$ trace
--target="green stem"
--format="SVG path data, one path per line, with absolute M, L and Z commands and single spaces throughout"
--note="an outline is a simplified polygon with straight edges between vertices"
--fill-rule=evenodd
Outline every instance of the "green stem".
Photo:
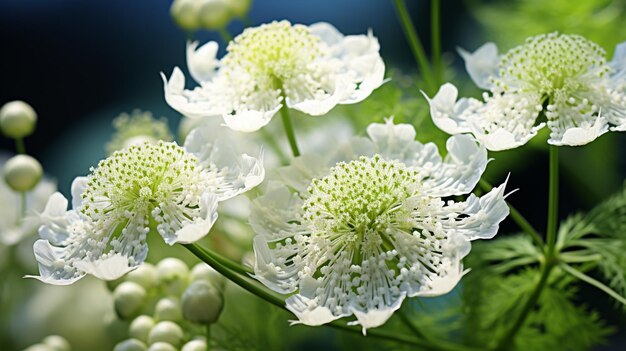
M 26 197 L 26 192 L 22 191 L 21 193 L 20 191 L 20 213 L 18 214 L 17 225 L 21 225 L 26 215 L 27 208 Z
M 223 27 L 218 30 L 218 31 L 221 38 L 224 43 L 224 44 L 228 44 L 233 38 L 232 36 L 225 27 Z
M 545 262 L 542 266 L 540 279 L 537 285 L 522 307 L 521 311 L 510 328 L 501 339 L 494 349 L 497 351 L 505 351 L 510 350 L 515 337 L 530 313 L 536 304 L 543 290 L 547 284 L 549 276 L 554 266 L 554 260 L 550 260 Z
M 419 66 L 429 94 L 432 94 L 436 88 L 434 83 L 428 60 L 414 25 L 409 14 L 404 0 L 393 0 L 394 5 L 402 26 L 404 32 L 410 45 L 412 51 L 417 63 Z
M 547 234 L 546 243 L 547 241 L 546 257 L 553 257 L 555 249 L 556 241 L 558 214 L 558 203 L 559 173 L 558 150 L 558 146 L 550 145 L 549 148 L 549 185 L 548 208 Z
M 543 240 L 541 236 L 538 232 L 525 218 L 518 210 L 507 201 L 508 206 L 510 211 L 510 216 L 523 231 L 531 236 L 531 237 L 539 247 L 543 247 Z M 490 191 L 493 187 L 490 183 L 482 179 L 481 178 L 479 185 L 486 192 Z
M 284 129 L 288 139 L 294 157 L 300 156 L 300 152 L 297 143 L 293 126 L 290 119 L 288 107 L 286 106 L 286 102 L 283 97 L 283 105 L 280 110 L 281 115 Z
M 601 282 L 583 273 L 564 263 L 563 262 L 560 266 L 562 269 L 576 278 L 581 280 L 601 290 L 622 304 L 626 305 L 626 299 L 622 296 Z
M 24 141 L 23 138 L 16 138 L 15 140 L 16 152 L 19 154 L 26 154 Z
M 251 293 L 280 308 L 288 311 L 283 299 L 272 294 L 237 273 L 232 271 L 214 258 L 215 253 L 210 252 L 195 244 L 184 244 L 183 246 L 196 256 L 237 285 Z M 369 330 L 368 335 L 381 339 L 393 341 L 422 347 L 429 350 L 452 351 L 480 351 L 476 348 L 442 341 L 426 340 L 422 340 L 404 335 L 400 335 L 382 330 Z M 357 327 L 352 327 L 340 322 L 336 321 L 328 325 L 332 327 L 357 334 L 361 335 L 361 328 Z
M 206 324 L 206 342 L 207 350 L 211 350 L 212 349 L 210 345 L 211 339 L 211 324 Z
M 443 64 L 441 58 L 441 36 L 440 32 L 441 28 L 440 23 L 440 0 L 431 0 L 431 53 L 434 71 L 434 81 L 436 85 L 442 84 L 443 74 L 442 70 Z

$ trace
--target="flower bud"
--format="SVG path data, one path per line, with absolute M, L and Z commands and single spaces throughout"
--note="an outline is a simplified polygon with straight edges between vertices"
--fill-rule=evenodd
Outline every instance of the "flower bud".
M 200 26 L 198 15 L 202 2 L 197 0 L 174 0 L 170 9 L 170 13 L 177 25 L 186 30 L 197 30 Z
M 131 323 L 129 327 L 129 336 L 142 342 L 147 343 L 149 334 L 152 328 L 154 327 L 155 323 L 152 317 L 145 315 L 141 315 L 134 319 Z
M 198 280 L 191 283 L 182 296 L 182 308 L 184 318 L 192 322 L 200 324 L 211 324 L 217 321 L 223 307 L 223 301 L 221 292 L 208 282 L 202 280 Z
M 207 345 L 205 341 L 203 340 L 192 340 L 187 343 L 182 347 L 181 351 L 207 351 Z
M 16 139 L 19 139 L 31 135 L 35 128 L 37 119 L 37 115 L 33 108 L 27 103 L 17 100 L 19 101 L 12 101 L 5 104 L 0 110 L 0 128 L 5 136 Z
M 147 350 L 147 346 L 142 342 L 136 339 L 128 339 L 119 343 L 114 347 L 114 351 L 145 351 Z
M 113 294 L 115 310 L 118 316 L 122 319 L 130 318 L 138 314 L 142 306 L 146 296 L 146 290 L 141 286 L 133 282 L 124 282 L 115 288 Z
M 161 299 L 157 303 L 155 309 L 155 315 L 156 320 L 161 321 L 166 320 L 175 322 L 179 321 L 183 319 L 180 303 L 177 299 L 169 297 Z
M 43 171 L 41 164 L 33 157 L 26 155 L 16 155 L 9 159 L 4 166 L 4 177 L 7 184 L 14 190 L 19 192 L 30 191 L 36 186 L 42 177 Z
M 227 0 L 203 0 L 198 14 L 200 23 L 200 25 L 204 28 L 212 30 L 224 28 L 232 19 L 231 10 Z
M 177 351 L 177 349 L 173 346 L 165 342 L 157 342 L 153 344 L 152 344 L 148 350 L 149 351 Z
M 41 343 L 37 344 L 35 344 L 30 346 L 23 350 L 24 351 L 53 351 L 55 350 L 51 347 L 45 344 Z
M 174 258 L 165 258 L 158 263 L 156 268 L 157 270 L 157 280 L 158 284 L 166 288 L 166 292 L 172 295 L 177 295 L 184 291 L 188 281 L 189 275 L 189 269 L 185 263 L 178 259 Z
M 251 0 L 228 0 L 228 3 L 231 13 L 236 17 L 242 18 L 246 16 L 250 8 Z
M 192 269 L 190 275 L 190 279 L 192 282 L 198 280 L 203 280 L 208 282 L 219 288 L 223 287 L 225 280 L 223 276 L 209 265 L 205 263 L 197 263 Z
M 149 334 L 148 339 L 149 344 L 153 344 L 159 342 L 164 342 L 174 346 L 178 346 L 182 341 L 184 335 L 183 331 L 179 325 L 173 322 L 169 321 L 161 321 L 154 326 L 151 330 Z
M 52 335 L 45 337 L 42 342 L 44 344 L 51 347 L 54 351 L 71 351 L 71 347 L 68 341 L 64 338 L 60 336 L 56 335 Z
M 156 285 L 156 277 L 157 275 L 155 266 L 149 263 L 144 263 L 136 269 L 130 272 L 126 275 L 125 280 L 136 283 L 140 285 L 145 289 L 148 290 Z

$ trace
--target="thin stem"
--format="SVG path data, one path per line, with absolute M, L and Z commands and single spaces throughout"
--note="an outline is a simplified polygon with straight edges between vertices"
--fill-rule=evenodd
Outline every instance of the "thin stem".
M 218 31 L 221 38 L 224 43 L 224 44 L 228 44 L 233 38 L 232 36 L 225 27 L 223 27 L 218 30 Z
M 294 130 L 291 121 L 288 108 L 283 100 L 283 105 L 280 111 L 282 119 L 284 129 L 288 139 L 294 157 L 300 156 L 300 152 L 297 143 Z
M 21 225 L 25 217 L 27 208 L 26 197 L 26 192 L 22 191 L 21 193 L 20 191 L 20 211 L 18 215 L 17 222 L 18 225 Z
M 23 138 L 16 138 L 15 140 L 16 152 L 19 154 L 24 154 L 26 153 L 25 148 L 25 146 Z
M 402 26 L 404 32 L 410 45 L 412 51 L 417 63 L 418 64 L 429 93 L 433 93 L 436 87 L 435 87 L 428 60 L 414 25 L 409 14 L 404 0 L 393 0 L 394 5 Z
M 206 250 L 195 244 L 188 244 L 196 247 L 203 252 L 206 256 L 210 256 L 212 260 L 216 261 L 218 263 L 228 269 L 242 275 L 246 276 L 254 273 L 252 269 L 237 263 L 210 250 Z
M 442 83 L 443 74 L 442 70 L 443 64 L 441 60 L 441 37 L 440 30 L 441 32 L 440 19 L 440 0 L 431 0 L 431 53 L 434 71 L 434 81 L 437 86 Z
M 272 294 L 240 275 L 232 271 L 225 266 L 219 263 L 214 257 L 215 253 L 210 252 L 195 244 L 184 244 L 183 246 L 196 256 L 237 285 L 251 293 L 280 308 L 288 311 L 283 299 Z M 480 351 L 476 348 L 442 341 L 426 340 L 422 340 L 404 335 L 400 335 L 381 330 L 369 330 L 368 335 L 378 338 L 422 347 L 429 350 L 452 351 Z M 336 321 L 328 325 L 334 328 L 347 331 L 361 335 L 361 328 L 349 326 L 340 322 Z
M 206 345 L 208 350 L 211 350 L 210 344 L 211 340 L 211 324 L 206 324 L 206 331 L 205 329 L 206 335 L 205 334 L 206 340 Z
M 564 263 L 563 262 L 560 266 L 562 269 L 576 278 L 581 280 L 601 290 L 622 304 L 626 305 L 626 299 L 622 296 L 601 282 L 587 275 Z
M 556 241 L 558 214 L 558 195 L 559 181 L 558 146 L 550 145 L 549 158 L 549 185 L 548 208 L 547 235 L 546 241 L 547 243 L 546 256 L 551 258 L 554 254 Z
M 528 315 L 534 307 L 539 299 L 541 293 L 547 284 L 550 273 L 554 265 L 554 261 L 551 260 L 542 265 L 540 280 L 537 285 L 528 298 L 523 306 L 521 311 L 510 328 L 502 338 L 495 348 L 496 351 L 505 351 L 510 349 L 516 335 L 525 321 Z
M 538 232 L 525 218 L 518 210 L 507 201 L 508 206 L 510 211 L 510 216 L 516 223 L 525 233 L 529 234 L 535 243 L 541 247 L 544 245 L 543 240 L 541 236 Z M 493 187 L 490 183 L 482 179 L 481 178 L 479 185 L 486 192 L 490 191 Z
M 400 310 L 397 312 L 399 317 L 402 321 L 414 335 L 424 339 L 426 338 L 425 334 L 413 323 L 409 317 L 405 312 L 405 311 Z

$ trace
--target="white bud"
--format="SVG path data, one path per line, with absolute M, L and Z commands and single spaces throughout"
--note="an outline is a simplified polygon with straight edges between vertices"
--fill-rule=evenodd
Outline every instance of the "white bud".
M 185 263 L 178 259 L 174 258 L 165 258 L 158 263 L 156 268 L 157 270 L 157 282 L 162 286 L 166 288 L 166 292 L 172 295 L 178 295 L 183 291 L 187 284 L 189 276 L 189 269 Z
M 42 342 L 46 345 L 50 346 L 53 350 L 58 351 L 71 351 L 71 347 L 68 341 L 64 338 L 60 336 L 56 335 L 51 335 L 46 337 L 45 337 Z
M 208 282 L 219 288 L 223 287 L 225 280 L 223 276 L 209 265 L 205 263 L 197 263 L 192 269 L 190 275 L 190 279 L 192 282 L 198 280 L 203 280 Z
M 201 26 L 207 29 L 219 29 L 223 28 L 232 20 L 232 16 L 230 7 L 226 0 L 202 0 L 202 5 L 199 14 L 199 19 Z
M 117 286 L 113 292 L 115 311 L 121 319 L 126 319 L 134 316 L 139 312 L 144 302 L 146 295 L 145 289 L 140 285 L 133 282 L 124 282 Z
M 199 28 L 200 24 L 198 14 L 203 1 L 195 0 L 175 0 L 172 4 L 170 9 L 170 13 L 175 22 L 182 28 L 186 30 L 195 30 Z
M 45 344 L 39 343 L 40 344 L 36 344 L 32 345 L 22 351 L 56 351 L 49 346 Z
M 156 285 L 156 277 L 157 275 L 155 266 L 148 263 L 144 263 L 136 269 L 128 273 L 125 278 L 127 282 L 128 281 L 136 283 L 142 286 L 146 290 L 150 289 Z
M 220 291 L 211 284 L 203 280 L 193 281 L 185 291 L 182 297 L 182 308 L 184 318 L 192 322 L 200 324 L 211 324 L 217 321 L 223 307 L 223 299 Z
M 128 339 L 121 342 L 116 345 L 113 351 L 145 351 L 147 350 L 147 346 L 142 342 L 136 339 Z
M 173 346 L 165 342 L 157 342 L 153 344 L 152 344 L 148 350 L 149 351 L 177 351 L 177 349 Z
M 155 309 L 155 315 L 156 320 L 160 321 L 165 320 L 177 322 L 183 319 L 180 303 L 177 298 L 166 297 L 168 298 L 163 298 L 157 302 Z
M 167 343 L 174 346 L 178 346 L 182 341 L 184 335 L 183 331 L 179 325 L 173 322 L 169 321 L 161 321 L 155 325 L 152 329 L 149 334 L 148 341 L 151 345 L 158 342 L 162 342 Z
M 17 155 L 10 158 L 4 165 L 4 178 L 6 182 L 13 190 L 21 192 L 32 190 L 39 182 L 43 174 L 43 170 L 41 164 L 33 157 L 26 155 Z
M 134 319 L 131 323 L 129 327 L 129 336 L 133 338 L 141 341 L 147 343 L 149 334 L 152 328 L 154 327 L 155 323 L 152 317 L 144 315 L 141 315 Z
M 19 101 L 12 101 L 5 104 L 0 110 L 0 128 L 3 134 L 10 138 L 19 139 L 31 135 L 35 128 L 37 119 L 37 115 L 33 108 L 27 103 L 17 100 Z
M 181 351 L 207 351 L 207 345 L 205 341 L 203 340 L 192 340 L 187 343 L 182 347 Z
M 251 0 L 228 0 L 228 4 L 230 8 L 232 14 L 237 17 L 241 18 L 246 16 L 250 8 Z

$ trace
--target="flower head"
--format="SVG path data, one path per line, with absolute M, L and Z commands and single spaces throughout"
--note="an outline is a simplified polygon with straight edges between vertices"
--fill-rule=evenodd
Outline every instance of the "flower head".
M 42 215 L 45 224 L 40 228 L 41 239 L 34 244 L 35 255 L 40 267 L 40 281 L 56 284 L 69 284 L 89 273 L 106 280 L 115 279 L 140 265 L 145 259 L 148 251 L 146 237 L 151 232 L 160 234 L 168 245 L 193 242 L 205 236 L 211 228 L 217 218 L 217 203 L 232 197 L 257 185 L 262 181 L 264 174 L 262 160 L 243 154 L 237 154 L 236 148 L 225 139 L 208 140 L 202 131 L 196 130 L 190 134 L 184 148 L 170 142 L 137 145 L 118 151 L 98 164 L 87 177 L 78 177 L 72 184 L 73 210 L 66 211 L 68 201 L 59 193 L 54 194 L 50 199 Z
M 353 315 L 364 329 L 382 325 L 408 296 L 431 296 L 445 294 L 455 286 L 464 273 L 461 260 L 470 251 L 470 240 L 493 237 L 508 212 L 503 193 L 504 184 L 479 198 L 471 194 L 465 202 L 445 201 L 446 197 L 470 193 L 487 165 L 486 150 L 468 136 L 453 136 L 448 141 L 448 156 L 442 161 L 434 144 L 422 144 L 414 140 L 415 130 L 410 126 L 389 121 L 385 124 L 371 124 L 368 129 L 369 138 L 355 138 L 328 159 L 310 155 L 296 158 L 291 166 L 278 169 L 279 179 L 267 193 L 254 201 L 250 221 L 257 235 L 254 241 L 256 278 L 274 290 L 283 293 L 295 293 L 286 300 L 287 306 L 298 318 L 300 323 L 317 326 L 345 316 Z
M 280 21 L 246 29 L 227 46 L 227 54 L 219 61 L 215 58 L 218 44 L 210 42 L 197 49 L 198 42 L 188 44 L 187 59 L 191 76 L 202 85 L 194 90 L 184 90 L 185 80 L 181 70 L 176 67 L 168 82 L 164 75 L 165 97 L 169 105 L 188 117 L 222 116 L 226 124 L 233 129 L 248 132 L 257 130 L 266 125 L 283 104 L 311 115 L 323 115 L 338 104 L 354 103 L 362 100 L 383 83 L 384 65 L 380 56 L 378 41 L 371 34 L 345 37 L 329 24 L 319 23 L 309 26 Z
M 167 141 L 172 141 L 173 137 L 169 129 L 166 118 L 155 119 L 151 112 L 138 110 L 134 110 L 131 114 L 123 113 L 114 119 L 113 124 L 116 131 L 111 140 L 107 145 L 106 148 L 109 155 L 118 150 L 134 145 L 140 145 L 147 141 L 154 144 L 160 140 Z
M 483 94 L 484 102 L 472 98 L 457 100 L 457 89 L 449 83 L 444 85 L 430 102 L 432 118 L 437 126 L 448 133 L 471 133 L 490 150 L 502 150 L 522 146 L 547 124 L 551 131 L 549 143 L 555 145 L 582 145 L 590 142 L 609 130 L 609 125 L 614 125 L 613 130 L 623 130 L 626 126 L 626 102 L 624 57 L 620 53 L 619 47 L 612 62 L 607 63 L 604 50 L 594 43 L 580 36 L 554 33 L 529 38 L 525 44 L 514 48 L 499 57 L 495 44 L 487 43 L 473 53 L 460 50 L 470 76 L 479 87 L 489 90 L 491 94 Z M 546 116 L 546 122 L 541 122 L 541 113 Z

